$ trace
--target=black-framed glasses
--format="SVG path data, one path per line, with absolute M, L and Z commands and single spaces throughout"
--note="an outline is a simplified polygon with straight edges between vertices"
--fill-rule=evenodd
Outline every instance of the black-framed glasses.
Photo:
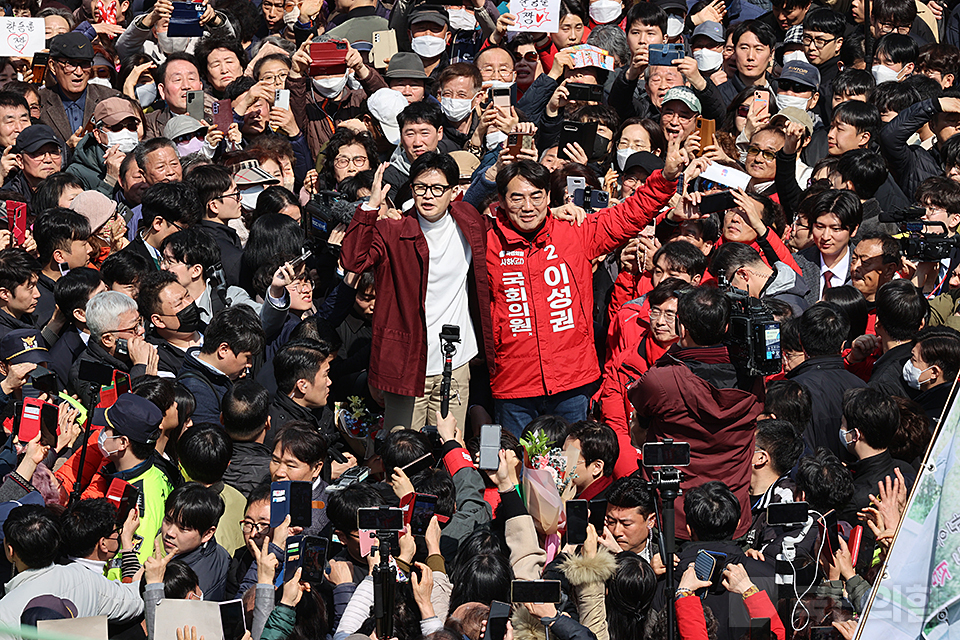
M 137 131 L 139 123 L 135 118 L 130 118 L 113 125 L 102 125 L 103 128 L 115 133 L 124 130 Z
M 241 199 L 241 192 L 242 191 L 238 190 L 233 192 L 224 194 L 217 198 L 222 200 L 227 199 L 233 199 L 238 203 Z
M 421 183 L 411 184 L 411 189 L 415 196 L 422 197 L 429 191 L 433 197 L 440 197 L 450 189 L 453 188 L 449 185 L 427 185 Z
M 817 49 L 821 49 L 838 39 L 838 37 L 829 38 L 815 37 L 808 35 L 804 35 L 801 40 L 802 45 L 808 47 L 812 45 Z
M 788 91 L 797 93 L 802 92 L 815 91 L 816 88 L 800 84 L 790 80 L 779 79 L 778 82 L 778 87 L 779 91 Z
M 53 59 L 63 67 L 64 71 L 68 73 L 72 72 L 77 69 L 86 70 L 90 69 L 93 66 L 92 61 L 58 58 Z
M 102 332 L 103 334 L 110 333 L 126 333 L 137 334 L 143 331 L 145 326 L 144 318 L 141 316 L 133 327 L 121 328 L 114 330 L 110 330 Z M 116 437 L 121 437 L 119 436 L 113 436 Z
M 257 523 L 246 520 L 242 520 L 240 523 L 242 530 L 245 534 L 249 534 L 255 530 L 257 535 L 262 534 L 271 528 L 269 523 Z
M 535 63 L 539 58 L 539 54 L 534 51 L 529 51 L 524 54 L 520 54 L 519 52 L 514 52 L 512 53 L 515 63 L 518 63 L 522 61 L 525 61 L 529 63 Z
M 762 157 L 765 161 L 772 161 L 776 159 L 776 153 L 766 150 L 761 149 L 756 146 L 750 146 L 747 150 L 747 156 L 758 156 Z

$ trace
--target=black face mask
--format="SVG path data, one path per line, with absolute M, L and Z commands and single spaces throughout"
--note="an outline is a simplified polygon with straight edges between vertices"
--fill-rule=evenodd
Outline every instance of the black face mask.
M 200 311 L 195 302 L 190 303 L 175 314 L 179 322 L 178 332 L 183 333 L 193 333 L 201 328 L 201 322 Z

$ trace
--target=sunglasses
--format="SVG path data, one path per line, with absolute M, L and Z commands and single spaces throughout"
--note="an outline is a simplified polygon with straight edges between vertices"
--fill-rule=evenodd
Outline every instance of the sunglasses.
M 134 119 L 129 119 L 113 125 L 102 125 L 102 127 L 112 132 L 119 132 L 123 130 L 137 131 L 139 122 Z
M 737 116 L 742 117 L 747 117 L 749 110 L 749 105 L 740 105 L 737 110 Z
M 776 159 L 776 153 L 767 150 L 763 150 L 756 146 L 750 146 L 747 150 L 747 156 L 758 156 L 762 157 L 765 161 L 772 161 Z
M 515 62 L 516 63 L 523 61 L 530 63 L 535 63 L 539 59 L 539 55 L 536 51 L 531 51 L 521 55 L 518 51 L 512 54 Z
M 778 88 L 782 91 L 800 92 L 815 91 L 815 88 L 800 84 L 793 81 L 780 79 L 778 82 Z

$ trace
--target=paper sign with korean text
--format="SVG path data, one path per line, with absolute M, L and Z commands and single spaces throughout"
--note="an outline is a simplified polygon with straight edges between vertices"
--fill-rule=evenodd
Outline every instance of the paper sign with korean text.
M 32 57 L 35 53 L 45 49 L 45 30 L 43 18 L 0 17 L 0 56 L 9 57 Z
M 560 0 L 510 0 L 509 5 L 510 13 L 514 14 L 516 22 L 514 26 L 509 27 L 508 31 L 521 32 L 554 33 L 559 31 Z

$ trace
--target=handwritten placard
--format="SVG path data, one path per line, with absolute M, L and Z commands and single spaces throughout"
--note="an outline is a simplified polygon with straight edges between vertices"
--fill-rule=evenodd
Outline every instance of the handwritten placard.
M 31 57 L 37 52 L 42 51 L 45 47 L 45 30 L 43 18 L 30 18 L 0 17 L 0 56 L 9 57 Z
M 510 0 L 509 5 L 510 13 L 515 15 L 515 25 L 509 28 L 508 31 L 524 32 L 555 33 L 559 31 L 560 0 Z

